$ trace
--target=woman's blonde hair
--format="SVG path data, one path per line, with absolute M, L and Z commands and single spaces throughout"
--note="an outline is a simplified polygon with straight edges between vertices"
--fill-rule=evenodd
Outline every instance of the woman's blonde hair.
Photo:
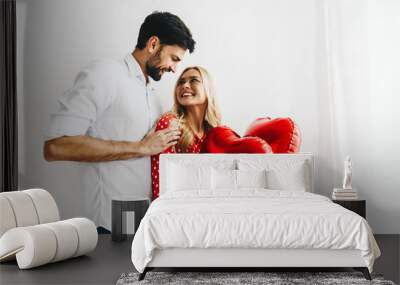
M 187 113 L 185 107 L 180 104 L 177 99 L 177 92 L 178 82 L 185 72 L 192 69 L 197 70 L 200 74 L 202 81 L 207 100 L 206 103 L 207 104 L 204 119 L 204 127 L 206 132 L 215 127 L 219 125 L 221 120 L 220 111 L 215 96 L 215 88 L 211 77 L 208 71 L 202 67 L 198 66 L 194 66 L 185 68 L 179 77 L 175 85 L 174 92 L 174 105 L 172 111 L 177 117 L 179 121 L 181 130 L 181 137 L 177 145 L 182 151 L 187 152 L 192 144 L 194 138 L 194 134 L 190 125 L 190 123 L 186 118 Z

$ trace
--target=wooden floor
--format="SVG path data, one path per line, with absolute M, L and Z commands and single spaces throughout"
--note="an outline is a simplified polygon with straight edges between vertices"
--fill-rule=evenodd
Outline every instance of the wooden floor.
M 11 262 L 0 264 L 0 285 L 17 284 L 115 284 L 119 277 L 122 273 L 135 271 L 130 258 L 131 238 L 124 242 L 118 243 L 112 242 L 110 235 L 99 235 L 99 242 L 96 250 L 88 255 L 28 270 L 19 270 L 15 262 Z M 375 272 L 384 274 L 385 278 L 393 281 L 399 284 L 400 272 L 400 235 L 375 235 L 376 239 L 382 252 L 382 256 L 376 261 L 374 269 Z

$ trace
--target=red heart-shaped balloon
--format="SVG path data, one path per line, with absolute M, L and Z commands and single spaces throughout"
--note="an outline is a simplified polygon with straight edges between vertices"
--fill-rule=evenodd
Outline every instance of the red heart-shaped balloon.
M 271 119 L 268 117 L 264 118 L 259 118 L 252 122 L 246 131 L 244 136 L 247 137 L 254 137 L 254 136 L 262 138 L 264 140 L 271 146 L 273 153 L 294 153 L 299 151 L 301 144 L 301 135 L 299 130 L 297 126 L 292 119 L 288 118 L 281 118 Z
M 205 140 L 202 145 L 201 152 L 206 153 L 271 153 L 271 147 L 265 141 L 258 137 L 246 137 L 242 138 L 235 132 L 227 126 L 218 126 L 209 131 Z

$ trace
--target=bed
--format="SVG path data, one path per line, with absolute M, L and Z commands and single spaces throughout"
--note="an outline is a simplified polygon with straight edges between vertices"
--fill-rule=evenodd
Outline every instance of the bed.
M 136 232 L 132 245 L 132 263 L 141 274 L 138 279 L 143 279 L 147 271 L 155 268 L 190 267 L 233 267 L 241 270 L 245 268 L 288 267 L 351 267 L 362 271 L 366 279 L 370 279 L 374 261 L 379 256 L 380 252 L 368 223 L 360 216 L 334 203 L 324 196 L 314 193 L 314 160 L 311 153 L 293 154 L 166 154 L 160 156 L 160 197 L 152 203 Z

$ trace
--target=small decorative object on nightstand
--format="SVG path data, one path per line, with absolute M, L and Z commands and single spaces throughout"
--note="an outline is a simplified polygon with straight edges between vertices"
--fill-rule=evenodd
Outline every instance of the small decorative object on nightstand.
M 364 218 L 366 218 L 366 200 L 362 200 L 358 199 L 356 200 L 333 200 L 333 202 L 338 204 L 347 209 L 352 211 L 356 213 Z
M 359 200 L 358 196 L 358 192 L 354 189 L 349 189 L 335 188 L 333 189 L 332 198 L 334 200 Z
M 347 156 L 344 162 L 343 180 L 342 187 L 343 188 L 335 188 L 333 189 L 332 198 L 334 200 L 358 200 L 358 194 L 356 190 L 352 188 L 352 162 L 350 156 Z
M 347 156 L 344 162 L 344 171 L 342 188 L 346 190 L 351 190 L 352 188 L 352 162 L 350 156 Z
M 135 197 L 125 196 L 120 197 L 112 197 L 112 241 L 122 241 L 127 238 L 126 234 L 122 234 L 122 218 L 123 212 L 133 211 L 135 215 L 135 233 L 138 228 L 142 218 L 143 218 L 149 206 L 150 202 L 150 198 Z

